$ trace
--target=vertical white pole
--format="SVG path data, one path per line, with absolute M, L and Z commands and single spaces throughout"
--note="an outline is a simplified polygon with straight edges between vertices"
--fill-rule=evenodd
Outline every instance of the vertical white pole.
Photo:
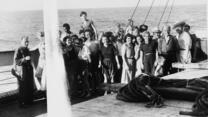
M 70 101 L 68 95 L 68 90 L 67 86 L 65 69 L 64 64 L 63 57 L 59 43 L 59 38 L 58 40 L 59 35 L 58 30 L 59 30 L 58 25 L 58 16 L 57 5 L 56 0 L 44 0 L 44 28 L 45 36 L 46 56 L 46 64 L 47 92 L 47 116 L 50 117 L 71 117 L 71 108 Z

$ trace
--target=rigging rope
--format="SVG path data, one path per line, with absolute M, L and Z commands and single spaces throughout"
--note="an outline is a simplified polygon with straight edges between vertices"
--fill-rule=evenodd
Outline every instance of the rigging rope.
M 161 16 L 157 26 L 159 27 L 159 26 L 164 15 L 168 5 L 169 1 L 170 0 L 167 0 L 166 4 Z
M 156 0 L 153 0 L 147 14 L 143 23 L 144 25 L 149 15 L 153 5 L 155 1 Z
M 168 23 L 170 16 L 172 12 L 173 6 L 175 2 L 175 0 L 173 0 L 169 14 L 167 19 L 166 23 Z
M 141 0 L 138 0 L 137 4 L 130 18 L 130 20 L 132 20 L 137 8 Z
M 161 6 L 163 2 L 162 0 L 158 0 L 158 9 L 157 9 L 159 12 L 159 9 Z M 159 21 L 159 17 L 158 16 L 157 20 L 154 21 L 158 21 Z M 155 23 L 156 22 L 154 22 L 154 23 Z

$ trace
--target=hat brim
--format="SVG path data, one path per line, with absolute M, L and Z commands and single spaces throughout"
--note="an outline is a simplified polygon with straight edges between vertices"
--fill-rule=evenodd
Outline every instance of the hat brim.
M 184 26 L 186 23 L 185 21 L 180 21 L 182 22 L 179 22 L 173 25 L 173 29 L 175 29 L 175 28 Z

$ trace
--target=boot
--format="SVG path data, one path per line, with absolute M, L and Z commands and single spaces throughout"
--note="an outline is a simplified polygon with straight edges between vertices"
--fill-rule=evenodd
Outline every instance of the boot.
M 156 108 L 160 108 L 164 106 L 164 99 L 159 95 L 158 95 L 155 105 Z

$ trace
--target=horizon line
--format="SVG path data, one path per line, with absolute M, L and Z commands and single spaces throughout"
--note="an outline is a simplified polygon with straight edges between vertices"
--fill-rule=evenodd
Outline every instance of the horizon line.
M 99 7 L 95 8 L 97 7 L 92 7 L 78 8 L 58 8 L 58 10 L 72 10 L 87 9 L 109 9 L 114 8 L 112 9 L 125 8 L 133 8 L 136 6 L 124 6 L 118 7 L 112 6 L 114 7 L 101 7 L 97 8 Z M 6 10 L 0 9 L 0 12 L 14 12 L 29 11 L 41 11 L 44 9 L 38 9 L 40 8 L 36 9 L 22 9 L 10 10 Z M 191 5 L 184 4 L 180 5 L 174 5 L 175 7 L 188 6 L 208 6 L 205 4 L 193 4 Z M 160 6 L 159 5 L 155 6 L 152 7 L 164 7 L 164 5 Z M 146 7 L 150 7 L 146 5 L 147 6 L 139 6 L 145 8 Z M 170 7 L 172 6 L 167 6 Z

